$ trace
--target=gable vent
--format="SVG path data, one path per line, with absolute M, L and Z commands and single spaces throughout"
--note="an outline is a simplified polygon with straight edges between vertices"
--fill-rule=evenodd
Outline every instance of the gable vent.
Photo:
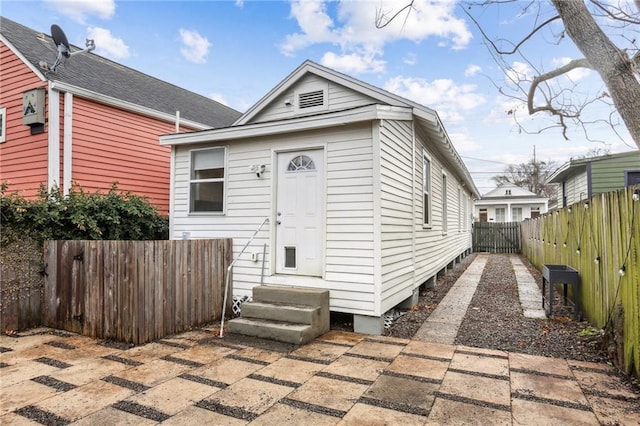
M 315 91 L 304 93 L 299 94 L 298 101 L 298 108 L 303 109 L 301 108 L 306 108 L 322 106 L 324 105 L 324 93 L 322 89 Z

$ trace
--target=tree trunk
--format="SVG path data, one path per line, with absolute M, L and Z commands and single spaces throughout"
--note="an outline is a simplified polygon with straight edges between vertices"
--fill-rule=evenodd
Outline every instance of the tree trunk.
M 595 21 L 583 1 L 579 0 L 551 0 L 563 21 L 566 31 L 575 44 L 592 66 L 600 75 L 606 86 L 617 110 L 625 124 L 635 144 L 640 148 L 640 83 L 634 74 L 631 61 L 628 55 L 622 51 L 608 38 Z

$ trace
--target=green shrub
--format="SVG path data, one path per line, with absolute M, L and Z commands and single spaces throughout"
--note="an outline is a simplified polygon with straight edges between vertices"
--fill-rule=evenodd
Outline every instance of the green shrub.
M 42 186 L 36 199 L 28 200 L 16 193 L 7 194 L 7 184 L 3 182 L 0 186 L 0 245 L 5 246 L 13 241 L 30 238 L 40 243 L 49 240 L 151 240 L 168 238 L 168 218 L 161 216 L 146 198 L 127 192 L 119 192 L 115 183 L 106 195 L 98 191 L 94 193 L 87 193 L 78 185 L 73 185 L 68 195 L 64 196 L 58 187 L 48 191 Z

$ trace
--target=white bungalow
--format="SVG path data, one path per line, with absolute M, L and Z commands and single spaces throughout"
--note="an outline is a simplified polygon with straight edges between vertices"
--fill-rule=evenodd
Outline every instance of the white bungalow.
M 379 335 L 383 330 L 382 315 L 399 304 L 416 302 L 419 287 L 472 251 L 471 225 L 474 199 L 480 195 L 435 111 L 391 93 L 307 60 L 261 99 L 230 127 L 162 136 L 159 143 L 172 146 L 170 238 L 233 238 L 234 256 L 238 255 L 263 221 L 269 219 L 234 266 L 232 287 L 234 296 L 250 295 L 253 287 L 262 284 L 330 290 L 330 311 L 354 314 L 354 331 Z

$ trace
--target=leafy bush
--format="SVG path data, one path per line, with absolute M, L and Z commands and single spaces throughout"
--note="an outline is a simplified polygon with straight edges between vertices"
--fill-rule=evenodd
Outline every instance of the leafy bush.
M 28 200 L 16 193 L 7 194 L 7 184 L 3 182 L 0 186 L 0 245 L 5 246 L 13 241 L 30 238 L 40 242 L 47 240 L 67 240 L 71 239 L 102 240 L 148 240 L 168 238 L 168 218 L 161 216 L 146 198 L 127 192 L 119 192 L 115 183 L 106 195 L 98 191 L 94 193 L 87 193 L 78 185 L 74 185 L 65 197 L 58 187 L 48 191 L 42 186 L 36 199 Z

